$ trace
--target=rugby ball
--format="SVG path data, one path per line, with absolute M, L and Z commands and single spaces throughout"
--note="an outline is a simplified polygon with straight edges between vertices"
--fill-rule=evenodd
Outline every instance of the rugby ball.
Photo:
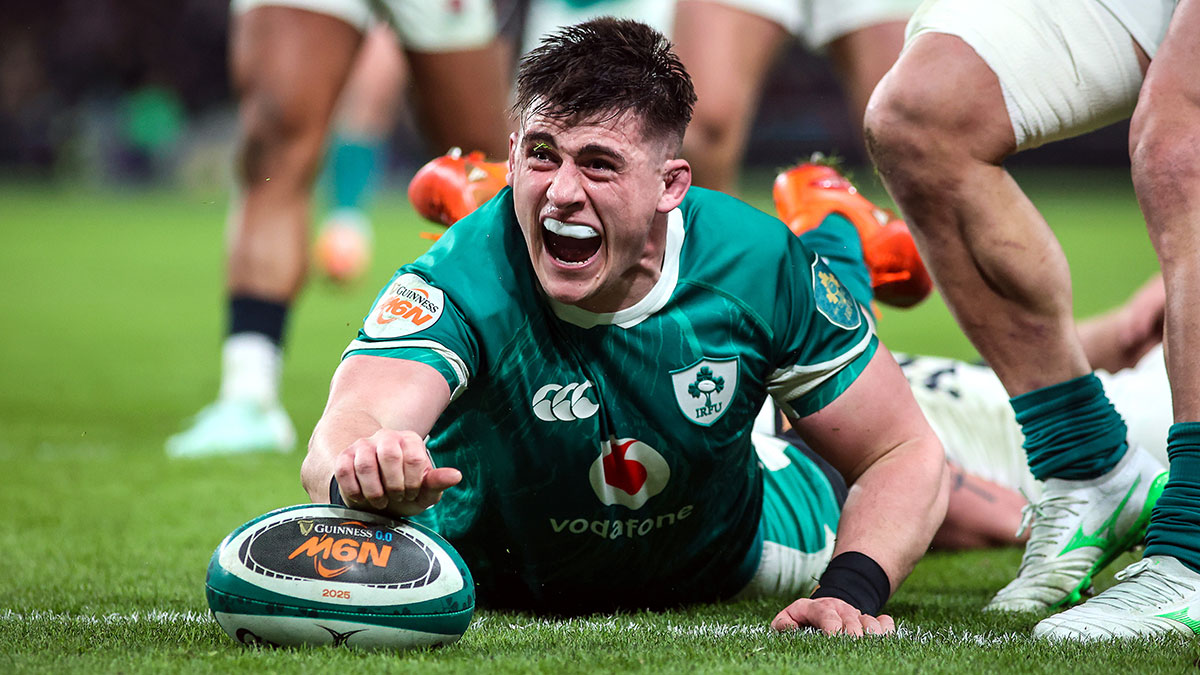
M 207 571 L 206 596 L 212 613 L 224 631 L 239 643 L 264 646 L 347 645 L 373 649 L 402 649 L 447 644 L 457 641 L 467 629 L 474 611 L 475 593 L 469 570 L 457 552 L 435 532 L 416 523 L 337 506 L 312 504 L 281 508 L 247 522 L 225 538 L 213 554 Z

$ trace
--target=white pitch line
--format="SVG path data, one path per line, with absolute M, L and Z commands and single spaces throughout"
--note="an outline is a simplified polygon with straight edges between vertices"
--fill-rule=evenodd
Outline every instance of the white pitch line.
M 614 618 L 606 619 L 588 618 L 573 620 L 535 620 L 518 624 L 508 623 L 508 628 L 515 630 L 533 629 L 566 635 L 585 635 L 608 631 L 655 633 L 664 632 L 677 637 L 703 639 L 779 635 L 766 624 L 734 624 L 704 621 L 693 623 L 668 623 L 665 628 Z M 211 623 L 211 614 L 191 611 L 185 612 L 154 610 L 142 612 L 83 615 L 44 611 L 22 612 L 0 609 L 0 622 L 45 621 L 61 623 L 100 625 L 129 625 L 145 623 Z M 1027 642 L 1031 639 L 1029 635 L 1014 633 L 990 634 L 944 628 L 933 630 L 901 624 L 896 630 L 895 638 L 926 644 L 936 643 L 963 644 L 978 647 L 1000 647 Z M 494 618 L 486 615 L 477 619 L 476 624 L 494 623 Z
M 83 615 L 44 611 L 35 611 L 22 613 L 4 609 L 0 614 L 0 621 L 7 622 L 38 621 L 47 621 L 61 623 L 81 623 L 95 625 L 124 625 L 144 623 L 207 623 L 213 621 L 209 613 L 153 610 L 142 612 L 121 613 L 115 612 L 96 615 Z

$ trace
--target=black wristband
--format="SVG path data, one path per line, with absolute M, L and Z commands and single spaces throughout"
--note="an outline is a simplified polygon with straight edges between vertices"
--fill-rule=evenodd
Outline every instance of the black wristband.
M 335 505 L 349 508 L 341 495 L 338 482 L 335 475 L 331 477 L 329 492 L 329 503 Z
M 817 589 L 812 594 L 811 598 L 832 597 L 845 601 L 865 615 L 876 616 L 889 598 L 891 589 L 887 575 L 879 564 L 867 555 L 854 551 L 840 554 L 832 559 L 820 578 Z

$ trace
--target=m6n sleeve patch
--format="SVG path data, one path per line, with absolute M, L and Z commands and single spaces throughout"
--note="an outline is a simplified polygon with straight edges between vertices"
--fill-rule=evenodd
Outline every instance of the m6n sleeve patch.
M 380 296 L 364 323 L 364 332 L 369 338 L 381 339 L 403 337 L 427 329 L 436 323 L 443 313 L 445 302 L 444 291 L 428 284 L 416 274 L 407 273 L 397 277 L 388 290 Z
M 822 262 L 819 256 L 814 256 L 811 268 L 815 305 L 818 311 L 836 326 L 848 330 L 853 330 L 861 324 L 862 318 L 858 305 L 845 287 L 829 268 Z

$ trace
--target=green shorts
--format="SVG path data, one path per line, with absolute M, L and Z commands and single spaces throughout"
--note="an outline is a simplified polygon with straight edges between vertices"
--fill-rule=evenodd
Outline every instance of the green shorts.
M 800 449 L 780 438 L 763 434 L 754 434 L 754 445 L 764 470 L 764 501 L 759 533 L 762 543 L 760 558 L 754 575 L 737 597 L 787 596 L 792 598 L 807 597 L 816 587 L 818 579 L 831 558 L 845 490 L 835 473 L 831 474 Z

